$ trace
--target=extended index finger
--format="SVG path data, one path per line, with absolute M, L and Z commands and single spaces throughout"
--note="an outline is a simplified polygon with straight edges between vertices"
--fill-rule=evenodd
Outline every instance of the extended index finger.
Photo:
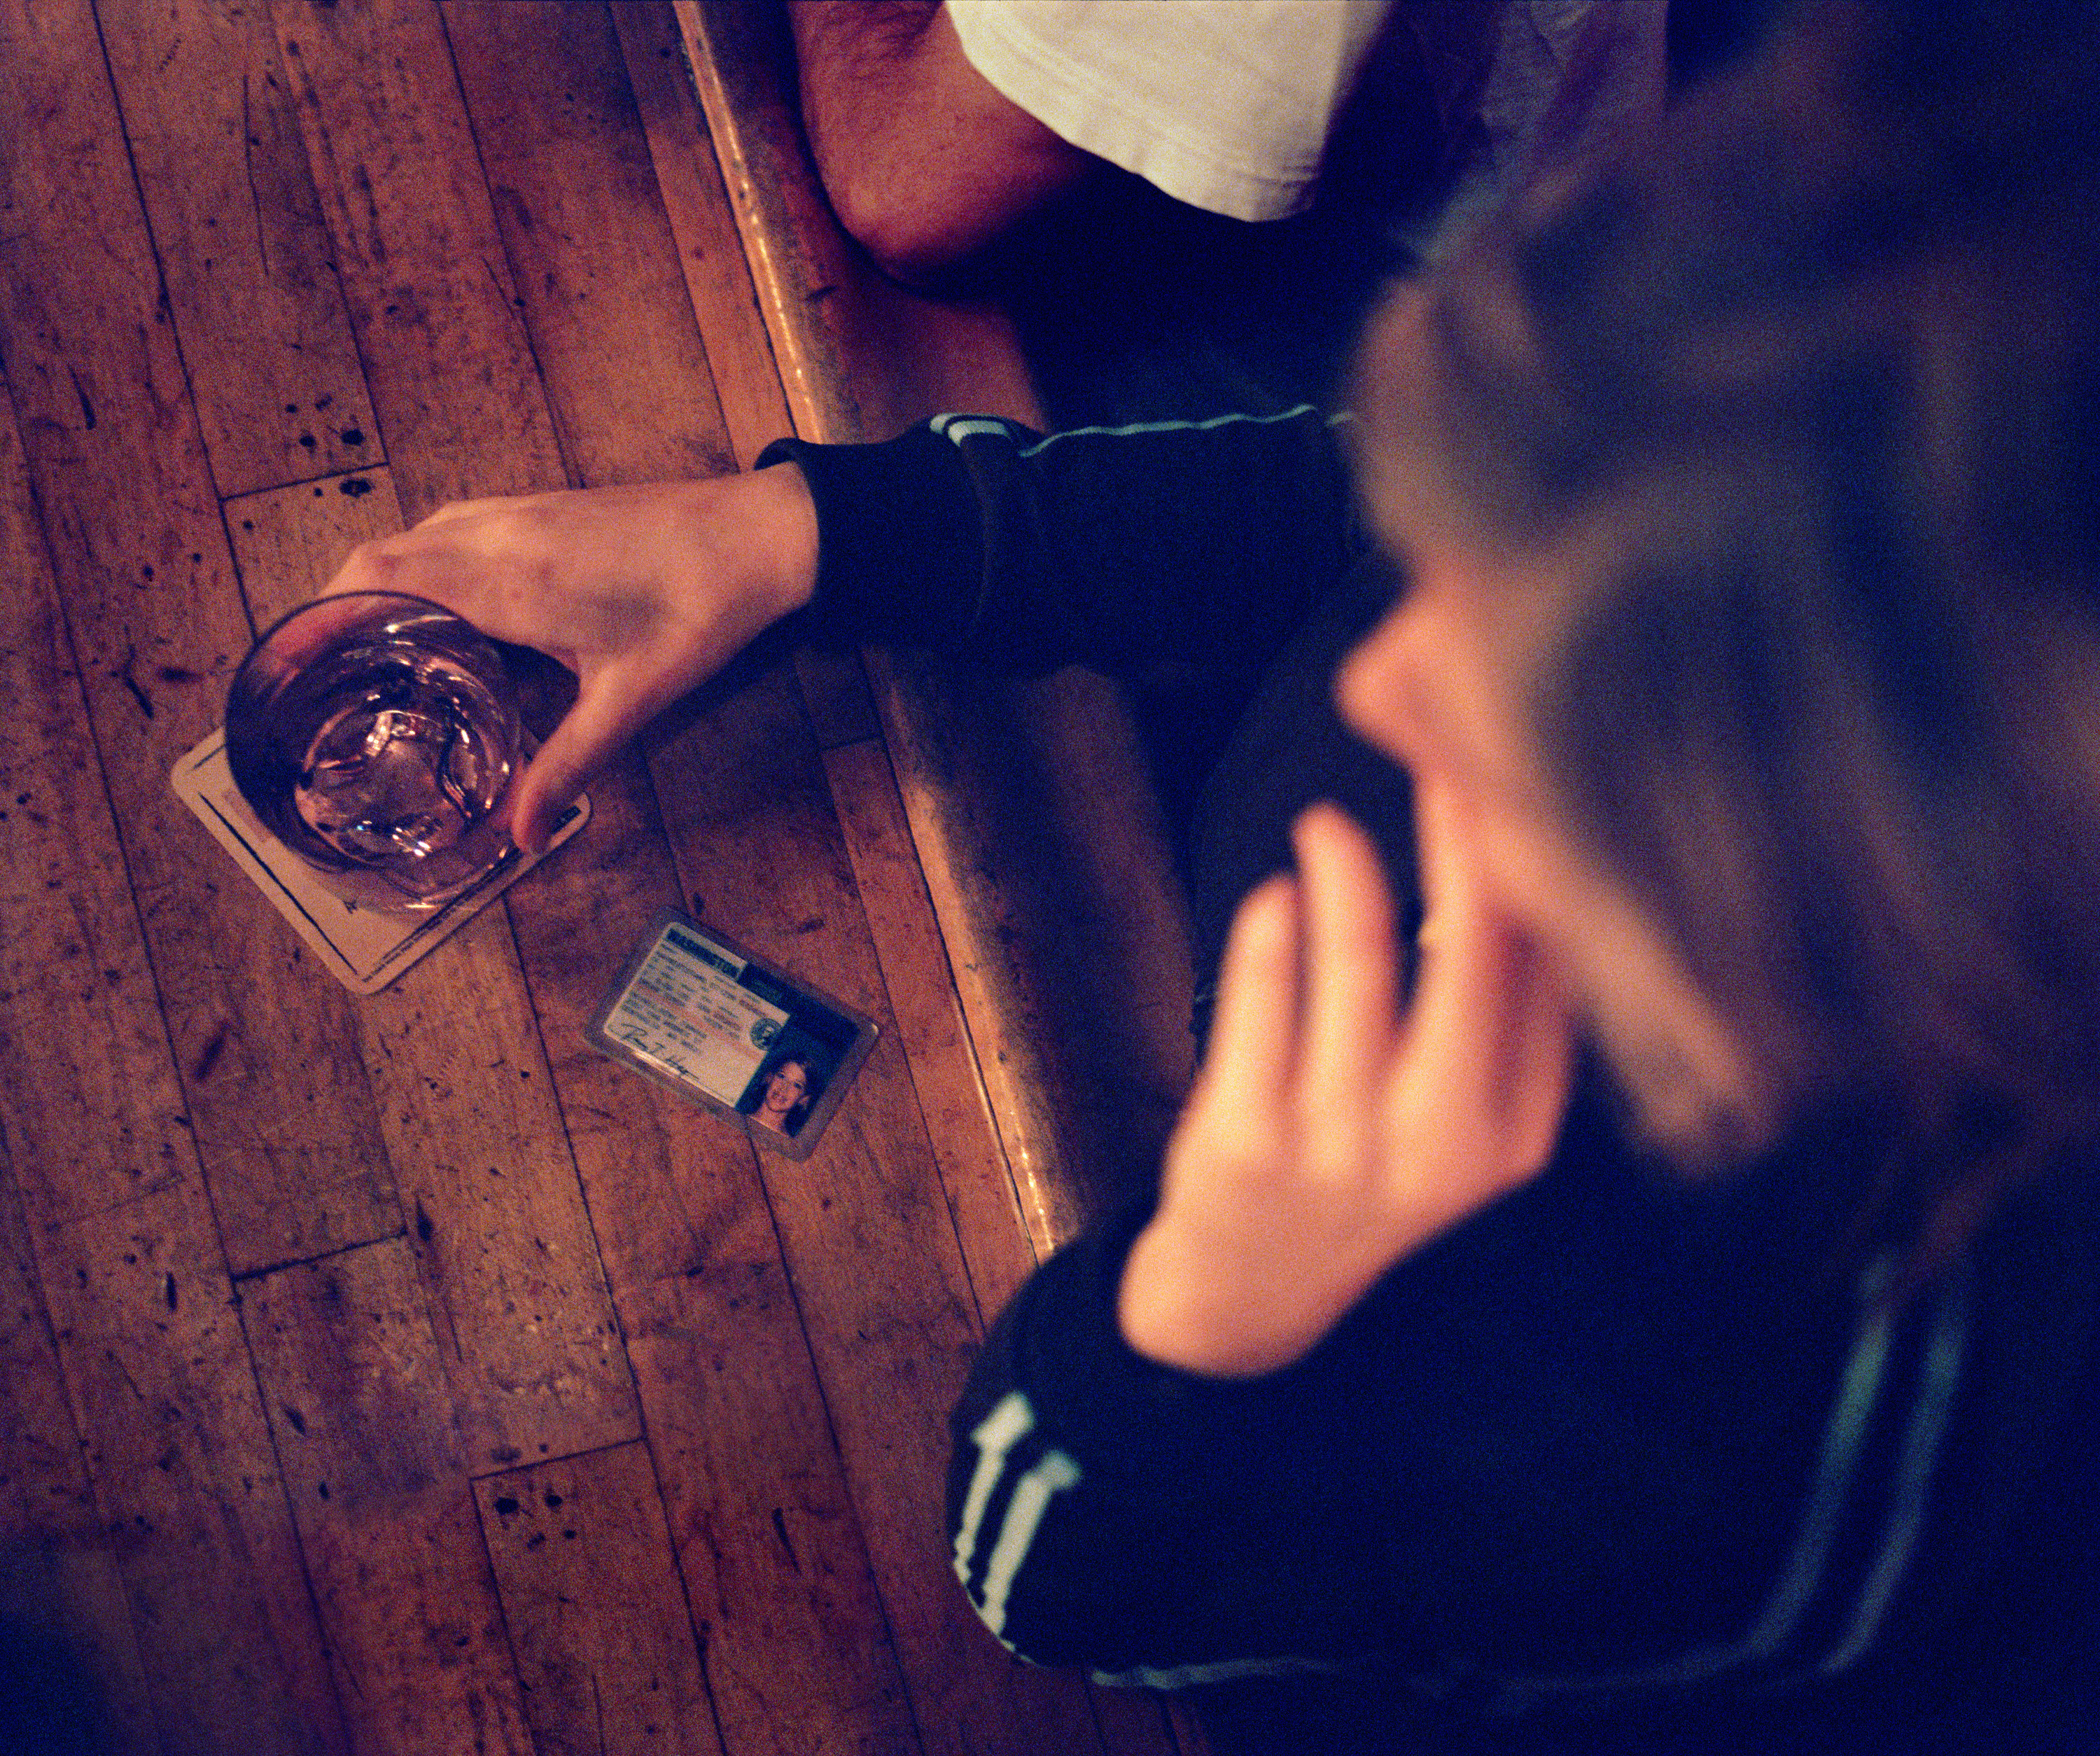
M 1339 1114 L 1338 1105 L 1368 1111 L 1371 1095 L 1387 1069 L 1398 1026 L 1398 983 L 1393 907 L 1379 852 L 1368 834 L 1337 806 L 1322 802 L 1304 811 L 1294 829 L 1304 888 L 1307 987 L 1301 1080 L 1305 1099 L 1321 1114 Z
M 1298 1030 L 1299 888 L 1288 875 L 1277 874 L 1249 892 L 1235 914 L 1220 964 L 1218 999 L 1200 1083 L 1208 1092 L 1272 1106 L 1282 1097 L 1293 1061 Z

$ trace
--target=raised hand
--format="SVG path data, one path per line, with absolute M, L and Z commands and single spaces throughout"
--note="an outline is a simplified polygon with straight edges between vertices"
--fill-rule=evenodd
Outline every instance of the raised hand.
M 1210 1049 L 1168 1150 L 1159 1211 L 1132 1248 L 1121 1285 L 1118 1318 L 1132 1348 L 1161 1362 L 1215 1376 L 1253 1375 L 1287 1366 L 1309 1351 L 1389 1267 L 1436 1234 L 1538 1172 L 1551 1154 L 1567 1100 L 1573 1055 L 1568 1001 L 1558 973 L 1483 892 L 1451 801 L 1440 786 L 1421 787 L 1418 829 L 1427 908 L 1415 995 L 1403 1016 L 1392 903 L 1374 846 L 1360 827 L 1332 805 L 1311 807 L 1294 827 L 1299 876 L 1272 878 L 1243 902 L 1229 936 Z
M 430 598 L 465 617 L 493 638 L 543 651 L 576 673 L 580 686 L 574 706 L 540 748 L 514 792 L 509 809 L 512 837 L 529 853 L 544 845 L 558 813 L 598 769 L 656 713 L 717 671 L 767 626 L 809 601 L 815 582 L 817 536 L 814 509 L 800 470 L 786 464 L 743 476 L 457 502 L 406 532 L 360 545 L 327 587 L 328 593 L 387 589 Z

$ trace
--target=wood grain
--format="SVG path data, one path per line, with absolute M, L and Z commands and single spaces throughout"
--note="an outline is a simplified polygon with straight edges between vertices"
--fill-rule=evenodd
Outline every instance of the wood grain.
M 583 1034 L 615 971 L 663 906 L 684 902 L 639 758 L 595 782 L 591 829 L 546 870 L 553 881 L 514 904 L 527 974 L 660 1474 L 671 1533 L 703 1639 L 724 1740 L 730 1754 L 910 1748 L 911 1727 L 889 1635 L 750 1143 L 739 1127 L 663 1091 L 590 1049 Z
M 677 245 L 655 190 L 651 161 L 610 18 L 601 7 L 576 7 L 559 0 L 449 0 L 443 13 L 538 366 L 573 481 L 580 485 L 681 479 L 734 471 L 737 462 L 727 442 L 708 358 L 686 298 Z M 615 368 L 606 357 L 613 336 L 621 359 Z
M 314 1254 L 395 1229 L 384 1150 L 354 1049 L 356 1027 L 346 995 L 310 960 L 285 961 L 268 905 L 235 874 L 169 786 L 170 769 L 216 723 L 227 681 L 250 638 L 175 343 L 86 2 L 25 8 L 14 0 L 0 33 L 11 77 L 0 96 L 16 150 L 0 217 L 0 340 L 78 674 L 189 1115 L 238 1267 Z M 198 907 L 198 885 L 223 909 Z
M 36 1245 L 61 1358 L 87 1445 L 87 1463 L 130 1602 L 157 1725 L 170 1754 L 236 1749 L 343 1753 L 351 1747 L 338 1701 L 232 1288 L 200 1188 L 193 1179 L 111 1212 L 89 1216 L 46 1231 Z
M 522 302 L 496 224 L 442 22 L 432 0 L 386 0 L 355 7 L 320 4 L 315 0 L 271 0 L 287 77 L 403 512 L 412 523 L 450 500 L 561 488 L 568 479 L 523 319 Z
M 526 1714 L 539 1751 L 666 1752 L 666 1756 L 720 1756 L 722 1751 L 649 1454 L 636 1444 L 483 1479 L 476 1485 L 477 1502 L 517 1658 Z
M 1036 1264 L 1012 1177 L 958 1001 L 947 950 L 942 943 L 889 762 L 880 743 L 864 741 L 825 750 L 823 761 L 852 865 L 854 882 L 883 969 L 898 1028 L 982 1323 L 995 1317 Z
M 673 13 L 656 0 L 615 0 L 611 8 L 666 217 L 673 230 L 690 302 L 706 345 L 721 414 L 739 467 L 749 469 L 765 444 L 792 431 L 765 324 L 710 138 L 685 60 L 685 46 Z
M 131 1201 L 190 1174 L 194 1163 L 167 1039 L 55 585 L 35 520 L 26 468 L 10 408 L 0 402 L 0 621 L 10 632 L 0 651 L 0 693 L 11 707 L 0 719 L 0 907 L 8 927 L 0 936 L 0 1131 L 37 1218 L 46 1224 Z
M 169 5 L 165 0 L 98 0 L 97 8 L 130 152 L 154 232 L 166 291 L 218 491 L 229 496 L 381 462 L 378 435 L 265 5 Z
M 978 1333 L 960 1253 L 814 739 L 789 673 L 779 667 L 705 713 L 655 757 L 655 772 L 685 887 L 708 899 L 707 919 L 757 951 L 879 1020 L 884 1033 L 817 1149 L 801 1164 L 768 1155 L 762 1162 L 768 1194 L 926 1749 L 1088 1749 L 1095 1737 L 1080 1694 L 1068 1679 L 1017 1674 L 970 1614 L 947 1566 L 940 1518 L 947 1413 L 961 1387 Z
M 1136 1194 L 1155 1171 L 1193 1069 L 1190 968 L 1185 910 L 1158 810 L 1120 690 L 1108 680 L 1077 669 L 1019 684 L 1003 683 L 924 655 L 876 648 L 869 656 L 897 774 L 1035 1249 L 1046 1256 L 1092 1216 Z
M 342 1701 L 357 1749 L 400 1756 L 527 1756 L 534 1751 L 489 1563 L 479 1535 L 460 1429 L 414 1256 L 406 1240 L 391 1240 L 255 1278 L 245 1285 L 244 1318 Z
M 618 787 L 601 778 L 590 837 L 566 850 L 567 881 L 540 898 L 524 929 L 528 971 L 662 1480 L 670 1528 L 704 1636 L 726 1745 L 730 1753 L 904 1748 L 910 1736 L 895 1661 L 751 1146 L 740 1129 L 672 1096 L 588 1048 L 582 1032 L 619 961 L 646 931 L 655 907 L 679 897 L 652 800 L 631 774 Z
M 151 1754 L 160 1748 L 125 1589 L 86 1470 L 82 1440 L 68 1404 L 51 1325 L 18 1193 L 0 1158 L 0 1642 L 51 1655 L 64 1702 L 24 1698 L 26 1678 L 7 1674 L 16 1694 L 0 1705 L 0 1736 L 12 1724 L 26 1731 L 34 1714 L 71 1713 L 89 1746 Z
M 954 953 L 964 1009 L 1037 1252 L 1046 1253 L 1101 1207 L 1162 1140 L 1189 1070 L 1188 956 L 1170 858 L 1125 708 L 1101 682 L 1066 675 L 1020 690 L 986 684 L 908 651 L 878 651 L 871 676 L 887 743 L 942 933 Z M 995 311 L 919 298 L 878 276 L 833 223 L 806 160 L 778 32 L 748 0 L 677 0 L 697 86 L 745 243 L 798 433 L 827 443 L 880 440 L 945 408 L 1040 420 L 1010 326 Z M 1062 985 L 1072 968 L 1089 972 L 1085 991 Z M 1101 1044 L 1092 1061 L 1067 1050 Z
M 772 354 L 790 293 L 833 327 L 802 327 L 796 420 L 910 418 L 935 399 L 1026 409 L 997 318 L 809 276 L 840 257 L 819 200 L 801 254 L 747 227 L 771 175 L 801 177 L 791 113 L 725 110 L 721 156 L 664 8 L 395 0 L 0 0 L 0 681 L 19 708 L 0 724 L 0 1611 L 25 1595 L 109 1696 L 112 1749 L 175 1753 L 672 1747 L 733 1756 L 1165 1749 L 1156 1714 L 1014 1668 L 953 1588 L 939 1521 L 946 1411 L 987 1315 L 1034 1256 L 978 1059 L 1025 1048 L 1014 993 L 942 939 L 975 883 L 1033 883 L 939 827 L 975 821 L 921 750 L 885 753 L 908 722 L 854 658 L 801 654 L 691 704 L 595 783 L 591 828 L 384 996 L 350 1001 L 170 796 L 168 767 L 211 726 L 252 629 L 324 584 L 351 549 L 452 499 L 747 465 L 790 419 Z M 882 1044 L 811 1160 L 788 1162 L 589 1050 L 582 1033 L 624 955 L 663 905 L 680 903 L 882 1019 Z M 753 11 L 743 21 L 745 99 L 779 88 Z
M 383 466 L 228 499 L 224 509 L 245 602 L 255 625 L 262 629 L 322 590 L 358 544 L 399 532 L 403 522 L 390 470 Z
M 367 1068 L 399 1191 L 401 1219 L 424 1270 L 474 1466 L 479 1470 L 587 1449 L 634 1437 L 638 1418 L 589 1220 L 506 918 L 492 909 L 466 925 L 387 991 L 359 1004 L 357 1051 Z M 315 590 L 357 542 L 385 532 L 391 514 L 390 479 L 367 475 L 244 498 L 233 520 L 243 575 L 259 614 L 275 615 Z M 345 494 L 352 479 L 373 491 Z
M 658 907 L 684 900 L 642 770 L 627 763 L 596 788 L 602 814 L 583 842 L 510 894 L 510 907 L 660 1469 L 675 1545 L 703 1622 L 722 1734 L 731 1751 L 900 1747 L 911 1736 L 886 1625 L 749 1144 L 736 1127 L 677 1102 L 582 1047 L 582 1029 Z M 549 224 L 581 197 L 549 165 L 574 157 L 575 117 L 589 117 L 602 159 L 633 164 L 646 150 L 602 14 L 532 7 L 447 11 L 478 135 L 508 139 L 514 197 L 496 205 L 506 240 L 539 265 L 522 284 L 592 290 L 588 309 L 542 329 L 563 302 L 527 298 L 526 319 L 558 429 L 593 436 L 585 480 L 639 481 L 699 462 L 729 467 L 728 448 L 661 204 L 633 176 L 606 174 L 590 198 L 593 223 Z M 536 69 L 577 107 L 564 116 L 507 95 L 519 69 Z M 638 339 L 656 383 L 648 399 L 629 395 Z

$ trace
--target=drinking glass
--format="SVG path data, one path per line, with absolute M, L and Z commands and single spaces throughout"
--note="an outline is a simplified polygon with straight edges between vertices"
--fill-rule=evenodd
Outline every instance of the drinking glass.
M 226 752 L 232 778 L 251 809 L 280 842 L 315 866 L 330 871 L 371 871 L 417 908 L 435 908 L 459 895 L 516 856 L 495 815 L 525 757 L 515 687 L 498 653 L 471 624 L 433 602 L 404 594 L 366 592 L 320 598 L 292 611 L 263 633 L 232 680 L 226 712 Z

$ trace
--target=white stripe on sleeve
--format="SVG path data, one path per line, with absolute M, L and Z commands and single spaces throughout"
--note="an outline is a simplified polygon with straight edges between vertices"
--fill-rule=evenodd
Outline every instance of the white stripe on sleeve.
M 978 1459 L 965 1501 L 955 1542 L 955 1568 L 966 1586 L 979 1528 L 1010 1450 L 1035 1425 L 1032 1407 L 1019 1391 L 1012 1391 L 1000 1400 L 970 1436 L 978 1451 Z
M 1017 1485 L 989 1564 L 978 1607 L 980 1617 L 995 1635 L 1003 1635 L 1008 1595 L 1055 1494 L 1078 1484 L 1082 1473 L 1072 1458 L 1060 1451 L 1048 1453 Z

